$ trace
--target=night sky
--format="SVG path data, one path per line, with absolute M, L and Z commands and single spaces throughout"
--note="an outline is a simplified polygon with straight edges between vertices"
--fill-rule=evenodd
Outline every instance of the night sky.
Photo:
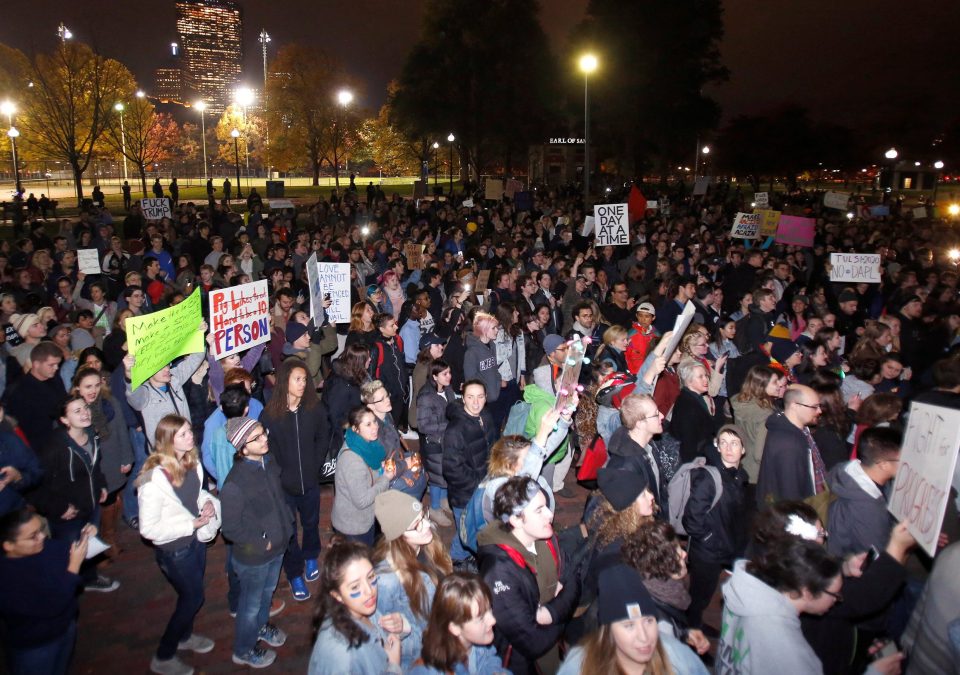
M 952 118 L 960 107 L 960 90 L 954 82 L 957 32 L 960 27 L 960 1 L 902 3 L 891 0 L 766 0 L 727 0 L 722 55 L 732 75 L 729 82 L 709 92 L 722 103 L 725 119 L 738 114 L 763 112 L 786 102 L 802 103 L 818 118 L 854 127 L 864 124 L 876 129 L 887 118 L 901 125 L 918 115 L 927 124 Z M 397 76 L 406 53 L 418 36 L 424 4 L 423 0 L 239 0 L 244 10 L 246 69 L 253 83 L 263 78 L 257 34 L 265 27 L 273 39 L 271 49 L 286 41 L 315 42 L 339 57 L 368 88 L 360 94 L 360 102 L 373 110 L 383 102 L 387 81 Z M 30 0 L 19 13 L 5 12 L 6 20 L 0 23 L 0 42 L 28 51 L 49 49 L 55 42 L 56 24 L 61 20 L 81 39 L 128 65 L 146 88 L 152 85 L 152 69 L 163 63 L 176 36 L 174 0 Z M 541 0 L 541 19 L 556 53 L 565 54 L 569 32 L 581 20 L 589 0 Z

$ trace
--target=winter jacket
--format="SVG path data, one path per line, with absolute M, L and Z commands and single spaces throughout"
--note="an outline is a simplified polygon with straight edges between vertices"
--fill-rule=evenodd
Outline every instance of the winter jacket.
M 227 440 L 225 427 L 227 419 L 221 408 L 217 407 L 207 418 L 204 423 L 204 430 L 201 448 L 201 461 L 211 477 L 215 479 L 218 489 L 222 488 L 226 478 L 233 466 L 236 449 Z M 248 404 L 248 417 L 258 421 L 263 409 L 263 404 L 251 397 Z
M 381 470 L 373 471 L 362 458 L 344 443 L 337 458 L 337 469 L 335 475 L 335 486 L 336 492 L 331 515 L 331 521 L 334 528 L 343 534 L 354 535 L 364 534 L 372 528 L 375 520 L 374 505 L 376 496 L 388 489 L 390 481 Z
M 443 437 L 448 424 L 446 412 L 447 406 L 457 401 L 451 387 L 447 387 L 443 394 L 438 393 L 432 383 L 428 382 L 420 390 L 417 397 L 417 427 L 424 441 L 422 453 L 429 479 L 430 484 L 441 488 L 447 485 L 443 475 L 443 453 L 442 449 Z
M 579 575 L 570 575 L 564 581 L 563 589 L 556 595 L 557 582 L 563 575 L 562 552 L 556 538 L 536 541 L 537 556 L 532 554 L 510 533 L 504 530 L 498 521 L 485 526 L 478 535 L 480 574 L 492 592 L 492 608 L 496 621 L 494 643 L 501 658 L 508 662 L 506 667 L 516 675 L 525 675 L 537 672 L 537 661 L 544 657 L 549 659 L 576 607 L 580 592 Z M 540 606 L 546 606 L 554 621 L 545 627 L 536 623 L 536 613 Z
M 324 384 L 322 399 L 327 409 L 328 422 L 330 434 L 329 446 L 338 448 L 342 445 L 345 427 L 349 413 L 353 409 L 362 405 L 359 386 L 343 374 L 339 361 L 334 360 L 331 367 L 332 373 L 327 379 Z
M 141 482 L 137 493 L 139 506 L 140 536 L 157 545 L 161 545 L 194 535 L 202 542 L 212 541 L 221 527 L 221 508 L 219 500 L 201 487 L 196 504 L 185 505 L 180 501 L 162 468 L 158 466 L 152 470 L 147 479 Z M 195 531 L 193 522 L 207 501 L 211 501 L 215 507 L 216 515 L 205 525 Z M 195 470 L 203 485 L 202 466 L 198 463 Z
M 740 350 L 745 353 L 750 351 L 759 349 L 760 345 L 766 342 L 769 331 L 773 328 L 776 318 L 776 311 L 764 313 L 757 307 L 751 305 L 744 336 L 741 340 L 737 340 L 738 345 L 742 345 L 746 348 Z
M 760 466 L 767 433 L 766 421 L 776 411 L 772 408 L 765 408 L 758 405 L 756 401 L 742 401 L 739 394 L 729 399 L 733 410 L 735 422 L 742 431 L 744 448 L 746 452 L 742 461 L 742 466 L 748 475 L 750 483 L 756 484 L 759 474 Z
M 452 671 L 453 675 L 502 675 L 506 672 L 501 660 L 494 646 L 487 646 L 473 645 L 470 649 L 468 654 L 467 663 L 457 663 Z M 406 675 L 448 675 L 447 673 L 420 663 L 408 671 Z
M 495 351 L 497 359 L 499 376 L 501 380 L 519 382 L 520 377 L 526 372 L 526 351 L 524 341 L 526 336 L 521 332 L 515 337 L 508 334 L 502 327 L 494 343 Z
M 704 446 L 707 463 L 719 471 L 721 479 L 722 493 L 718 502 L 711 508 L 716 495 L 716 483 L 708 470 L 697 470 L 691 473 L 690 494 L 682 520 L 684 528 L 690 537 L 689 555 L 697 559 L 729 566 L 744 553 L 747 542 L 747 507 L 746 492 L 747 474 L 741 467 L 729 468 L 724 466 L 717 448 L 711 443 Z
M 932 573 L 928 579 L 922 595 L 910 620 L 903 637 L 903 645 L 910 658 L 910 675 L 939 675 L 956 671 L 957 662 L 955 649 L 952 644 L 951 635 L 955 630 L 954 626 L 957 616 L 957 608 L 960 603 L 960 541 L 951 544 L 937 556 Z
M 529 403 L 531 407 L 525 423 L 524 434 L 527 438 L 533 438 L 538 431 L 542 417 L 556 405 L 557 397 L 534 384 L 529 384 L 524 388 L 523 397 L 525 402 Z M 559 463 L 565 456 L 568 450 L 569 440 L 564 438 L 553 453 L 547 458 L 548 462 L 554 464 Z
M 680 451 L 681 461 L 685 463 L 691 461 L 701 453 L 701 445 L 713 438 L 724 422 L 724 415 L 721 406 L 715 404 L 715 413 L 711 415 L 703 398 L 686 387 L 682 387 L 674 407 L 670 425 L 671 434 L 680 441 Z
M 402 338 L 398 336 L 388 339 L 377 330 L 370 342 L 371 346 L 371 379 L 380 380 L 389 394 L 393 397 L 401 397 L 405 402 L 409 400 L 410 395 L 408 382 L 409 374 L 404 354 Z
M 606 345 L 599 357 L 599 362 L 609 362 L 613 367 L 615 372 L 627 373 L 628 369 L 626 355 L 615 348 Z
M 285 410 L 280 417 L 273 417 L 265 411 L 259 420 L 270 433 L 270 449 L 281 469 L 281 481 L 285 491 L 291 495 L 301 495 L 319 484 L 320 473 L 327 458 L 330 435 L 328 427 L 328 415 L 324 404 L 320 403 L 315 408 L 307 409 L 302 403 L 296 411 Z
M 39 456 L 43 472 L 42 481 L 31 498 L 38 511 L 54 522 L 62 522 L 61 516 L 71 504 L 78 510 L 75 520 L 88 523 L 100 501 L 101 491 L 107 487 L 101 468 L 101 453 L 99 440 L 91 427 L 87 431 L 89 440 L 92 445 L 92 456 L 69 436 L 63 427 L 56 429 Z
M 436 588 L 428 574 L 418 571 L 428 599 L 422 618 L 413 612 L 408 596 L 399 577 L 386 559 L 375 567 L 378 583 L 377 611 L 386 616 L 395 612 L 401 613 L 412 631 L 402 639 L 401 646 L 401 665 L 405 674 L 420 656 L 422 645 L 423 633 L 426 628 Z
M 885 549 L 895 520 L 887 510 L 887 501 L 883 491 L 865 472 L 859 459 L 836 466 L 828 475 L 827 484 L 836 500 L 830 504 L 828 514 L 830 538 L 827 543 L 828 550 L 832 555 L 840 557 L 864 552 L 874 545 L 879 551 Z
M 629 343 L 625 355 L 629 373 L 636 375 L 647 357 L 651 345 L 658 337 L 655 329 L 652 325 L 646 330 L 635 322 L 629 332 Z
M 814 468 L 809 447 L 802 431 L 789 421 L 784 414 L 776 414 L 769 417 L 766 424 L 767 435 L 758 477 L 757 490 L 758 507 L 762 509 L 772 503 L 785 500 L 802 500 L 815 494 Z
M 184 385 L 201 364 L 205 356 L 203 352 L 187 355 L 178 365 L 171 369 L 171 380 L 165 388 L 158 388 L 148 380 L 133 390 L 130 382 L 126 382 L 126 398 L 132 409 L 139 411 L 142 416 L 148 451 L 151 451 L 155 440 L 156 428 L 161 419 L 167 415 L 176 414 L 191 420 L 191 410 L 184 391 Z
M 693 650 L 666 631 L 661 630 L 659 634 L 659 642 L 663 647 L 673 672 L 679 675 L 709 675 L 709 672 L 699 657 Z M 583 647 L 577 646 L 569 651 L 557 675 L 581 675 L 585 653 Z
M 321 626 L 312 650 L 308 668 L 308 675 L 343 675 L 347 674 L 380 675 L 387 673 L 399 674 L 403 672 L 400 666 L 390 664 L 385 650 L 383 646 L 389 634 L 379 626 L 379 621 L 384 615 L 379 610 L 369 617 L 370 625 L 365 622 L 356 622 L 369 638 L 357 647 L 351 647 L 345 637 L 333 627 L 332 623 L 328 618 Z
M 114 399 L 102 396 L 92 404 L 101 406 L 104 414 L 108 418 L 109 434 L 106 438 L 101 438 L 100 446 L 101 454 L 101 467 L 106 483 L 107 493 L 112 493 L 118 490 L 126 484 L 129 474 L 125 474 L 120 471 L 120 467 L 124 465 L 132 465 L 134 461 L 134 453 L 127 426 L 123 416 Z
M 221 502 L 224 537 L 233 544 L 232 556 L 243 565 L 262 565 L 284 554 L 292 532 L 293 517 L 287 504 L 280 478 L 280 468 L 269 454 L 263 457 L 263 463 L 249 459 L 237 460 L 227 476 L 219 495 Z
M 462 403 L 456 402 L 448 405 L 446 413 L 449 421 L 443 437 L 443 452 L 442 463 L 443 475 L 448 487 L 448 499 L 451 507 L 462 508 L 466 506 L 476 488 L 485 475 L 491 447 L 500 435 L 488 410 L 484 407 L 479 417 L 473 417 L 464 410 Z
M 661 480 L 663 472 L 658 463 L 655 471 L 652 463 L 656 464 L 658 454 L 655 447 L 657 441 L 651 439 L 650 448 L 650 454 L 629 436 L 628 430 L 624 427 L 620 427 L 614 433 L 607 446 L 608 456 L 606 466 L 612 468 L 630 470 L 645 476 L 647 484 L 656 498 L 659 509 L 657 517 L 664 520 L 668 518 L 669 511 L 668 490 L 668 480 Z
M 39 459 L 7 420 L 6 422 L 0 422 L 0 467 L 12 466 L 20 472 L 21 478 L 18 482 L 9 484 L 0 492 L 0 516 L 23 507 L 25 503 L 23 496 L 40 482 L 43 472 Z
M 477 379 L 483 382 L 486 388 L 487 404 L 496 401 L 499 396 L 501 385 L 501 377 L 499 373 L 496 347 L 493 342 L 485 344 L 472 334 L 468 334 L 465 339 L 465 353 L 463 361 L 464 380 Z
M 37 452 L 44 448 L 54 429 L 54 421 L 60 406 L 67 396 L 61 378 L 56 377 L 43 381 L 37 380 L 32 373 L 25 373 L 12 388 L 7 388 L 5 394 L 6 412 L 14 417 L 32 449 Z
M 733 575 L 722 588 L 724 603 L 720 644 L 717 652 L 715 672 L 719 675 L 817 675 L 823 673 L 822 664 L 803 636 L 798 612 L 785 596 L 746 571 L 746 560 L 739 560 L 735 565 Z

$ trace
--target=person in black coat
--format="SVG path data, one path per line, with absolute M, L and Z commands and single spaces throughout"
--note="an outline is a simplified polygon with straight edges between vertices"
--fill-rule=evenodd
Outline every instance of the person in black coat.
M 340 449 L 343 443 L 344 432 L 350 410 L 362 405 L 360 387 L 370 378 L 365 366 L 370 355 L 368 347 L 362 344 L 352 344 L 347 346 L 342 354 L 332 363 L 330 376 L 325 380 L 322 398 L 327 410 L 330 438 L 329 447 Z
M 443 436 L 443 476 L 447 483 L 448 499 L 456 523 L 460 523 L 460 515 L 486 473 L 490 450 L 500 434 L 491 414 L 486 408 L 486 387 L 478 380 L 468 380 L 463 387 L 463 403 L 452 403 L 447 406 L 448 423 Z M 463 547 L 459 537 L 455 537 L 449 551 L 454 562 L 469 559 L 469 554 Z
M 407 407 L 410 399 L 409 382 L 410 373 L 404 356 L 403 343 L 398 333 L 398 323 L 390 313 L 375 315 L 373 322 L 376 328 L 370 342 L 370 374 L 372 379 L 381 381 L 388 393 L 391 400 L 393 413 L 398 429 L 407 428 Z
M 717 471 L 699 470 L 691 474 L 690 496 L 687 502 L 682 521 L 683 526 L 689 537 L 688 562 L 691 602 L 687 610 L 687 619 L 689 627 L 698 628 L 702 626 L 702 614 L 714 595 L 722 569 L 731 567 L 735 559 L 742 556 L 747 544 L 747 502 L 746 495 L 747 473 L 739 466 L 745 451 L 740 430 L 734 425 L 723 425 L 716 436 L 715 443 L 707 444 L 703 447 L 707 465 Z M 721 489 L 718 496 L 715 475 L 719 475 Z
M 683 463 L 689 462 L 701 454 L 701 446 L 714 437 L 724 420 L 722 408 L 714 402 L 707 392 L 709 385 L 709 377 L 704 365 L 691 359 L 681 362 L 677 370 L 683 386 L 673 409 L 671 427 L 671 434 L 680 441 L 680 458 Z

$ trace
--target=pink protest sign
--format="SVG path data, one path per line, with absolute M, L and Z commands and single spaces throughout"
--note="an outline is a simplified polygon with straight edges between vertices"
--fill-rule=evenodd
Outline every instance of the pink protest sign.
M 806 218 L 794 216 L 781 215 L 775 239 L 776 243 L 780 243 L 805 247 L 813 247 L 815 228 L 815 220 L 811 218 Z

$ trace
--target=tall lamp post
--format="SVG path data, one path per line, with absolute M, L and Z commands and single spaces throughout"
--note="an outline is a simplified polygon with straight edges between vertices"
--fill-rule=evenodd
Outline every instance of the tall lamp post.
M 234 128 L 231 132 L 231 136 L 233 137 L 235 146 L 235 163 L 237 187 L 237 198 L 242 200 L 243 196 L 241 190 L 241 181 L 239 159 L 239 148 L 238 141 L 240 134 L 238 129 Z
M 17 163 L 16 148 L 16 138 L 19 137 L 20 133 L 15 127 L 11 127 L 7 133 L 9 139 L 10 137 L 13 161 L 15 171 L 16 191 L 18 194 L 22 193 L 22 187 L 20 177 L 19 167 Z
M 245 144 L 245 159 L 248 189 L 248 193 L 250 189 L 249 141 L 249 133 L 246 116 L 247 108 L 253 104 L 255 100 L 255 96 L 253 90 L 247 87 L 242 87 L 235 91 L 235 103 L 241 106 L 243 114 L 243 120 Z
M 61 44 L 65 44 L 66 40 L 72 39 L 73 35 L 71 31 L 61 22 L 58 27 L 57 32 L 58 37 L 61 41 Z
M 454 134 L 452 132 L 448 135 L 447 139 L 450 145 L 450 162 L 449 171 L 450 191 L 450 195 L 451 201 L 453 194 L 453 152 L 454 148 L 453 144 L 456 139 Z
M 944 167 L 944 161 L 937 160 L 933 165 L 936 170 L 933 194 L 932 200 L 935 206 L 936 205 L 937 199 L 937 195 L 938 187 L 940 179 L 941 172 Z
M 266 116 L 268 109 L 267 81 L 268 77 L 267 62 L 267 44 L 272 40 L 265 29 L 262 29 L 259 35 L 259 39 L 262 46 L 263 70 L 264 80 L 263 90 L 264 112 Z M 270 165 L 269 160 L 269 125 L 264 123 L 264 145 L 265 155 L 264 162 L 267 172 L 267 180 L 271 179 Z
M 893 186 L 894 172 L 895 162 L 899 154 L 895 147 L 891 147 L 884 153 L 884 157 L 889 160 L 890 182 L 890 191 L 892 194 Z M 882 201 L 886 202 L 886 196 Z
M 439 166 L 438 157 L 439 143 L 435 141 L 432 146 L 435 152 L 434 181 L 435 187 L 437 186 L 438 178 Z
M 15 142 L 12 133 L 15 129 L 13 125 L 13 117 L 16 111 L 16 106 L 11 100 L 4 100 L 0 105 L 0 112 L 7 117 L 10 130 L 8 134 L 11 140 L 11 146 L 13 157 L 14 173 L 17 174 L 17 178 L 16 182 L 19 189 L 19 180 L 17 163 L 16 158 Z
M 343 113 L 353 100 L 354 96 L 352 92 L 343 88 L 337 94 L 337 101 L 340 107 L 335 122 L 334 151 L 335 177 L 335 187 L 339 193 L 339 159 L 337 151 L 342 130 L 341 127 L 343 123 Z
M 128 181 L 128 172 L 126 151 L 125 138 L 124 115 L 123 113 L 124 109 L 123 103 L 117 102 L 113 108 L 119 113 L 121 130 L 121 147 L 123 166 L 123 177 L 124 181 Z
M 205 126 L 205 114 L 206 104 L 204 100 L 199 100 L 194 105 L 195 109 L 200 113 L 203 156 L 203 165 L 204 181 L 208 180 L 208 166 L 206 149 Z
M 695 181 L 698 176 L 698 173 L 700 165 L 700 156 L 701 154 L 705 156 L 710 154 L 711 150 L 710 146 L 704 146 L 700 149 L 699 142 L 699 137 L 698 142 L 697 151 L 695 154 L 694 179 Z M 704 165 L 706 162 L 706 157 L 704 157 Z
M 584 202 L 586 203 L 589 197 L 590 189 L 590 138 L 589 77 L 598 68 L 598 58 L 590 52 L 581 56 L 579 60 L 579 67 L 584 76 Z

